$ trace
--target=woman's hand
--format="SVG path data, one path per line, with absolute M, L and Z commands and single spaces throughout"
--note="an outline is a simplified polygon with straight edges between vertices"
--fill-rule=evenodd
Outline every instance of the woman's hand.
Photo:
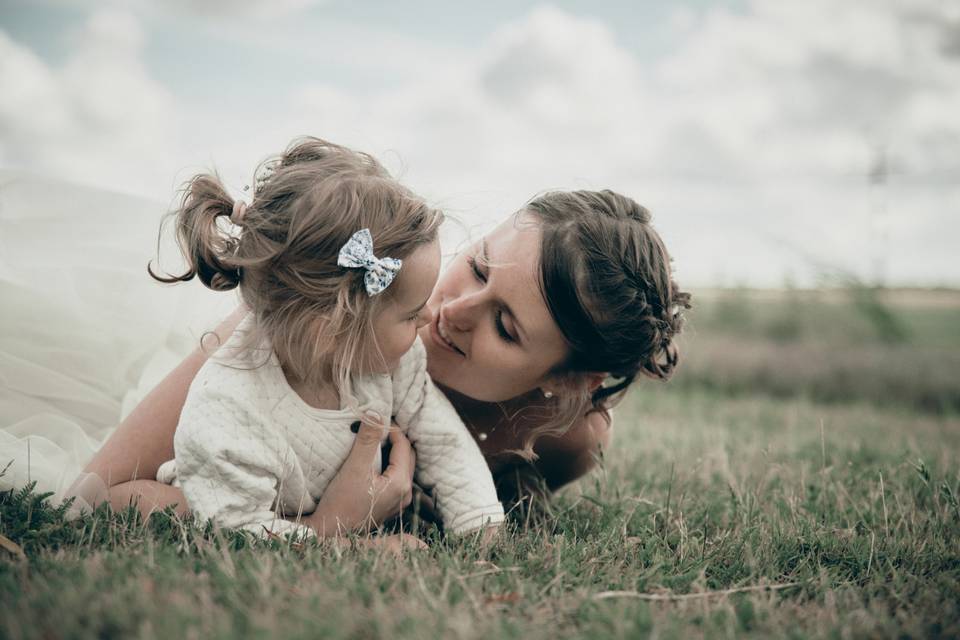
M 401 533 L 383 536 L 371 536 L 358 539 L 357 543 L 359 547 L 370 549 L 383 549 L 397 555 L 401 555 L 407 551 L 415 551 L 429 548 L 427 544 L 415 536 L 408 534 Z
M 314 528 L 320 536 L 328 537 L 351 531 L 374 527 L 402 511 L 412 501 L 412 480 L 415 467 L 415 454 L 408 439 L 396 428 L 390 430 L 389 437 L 391 446 L 387 468 L 381 474 L 373 467 L 385 427 L 378 415 L 367 413 L 362 421 L 349 455 L 325 491 L 314 513 L 303 518 L 303 522 Z

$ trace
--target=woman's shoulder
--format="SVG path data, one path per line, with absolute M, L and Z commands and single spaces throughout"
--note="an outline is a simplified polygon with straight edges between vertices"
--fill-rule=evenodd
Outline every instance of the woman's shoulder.
M 545 453 L 556 454 L 579 455 L 586 451 L 592 452 L 605 447 L 609 445 L 612 435 L 613 415 L 611 409 L 602 409 L 589 412 L 573 425 L 563 434 L 558 436 L 546 435 L 537 440 L 534 451 L 541 456 Z

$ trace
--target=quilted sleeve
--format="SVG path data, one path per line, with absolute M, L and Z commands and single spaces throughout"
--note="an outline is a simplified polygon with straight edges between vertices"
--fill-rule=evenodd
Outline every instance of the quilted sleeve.
M 248 530 L 259 536 L 294 534 L 300 537 L 316 535 L 311 528 L 282 519 L 273 509 L 286 468 L 284 443 L 268 441 L 274 436 L 236 398 L 202 389 L 188 399 L 174 438 L 177 474 L 189 508 L 202 519 L 211 519 L 220 526 Z
M 431 489 L 446 530 L 455 533 L 464 533 L 486 526 L 496 526 L 504 520 L 504 511 L 498 499 L 491 473 L 484 457 L 475 441 L 446 397 L 432 382 L 426 372 L 426 360 L 420 344 L 421 356 L 419 367 L 400 367 L 394 375 L 403 376 L 397 380 L 402 391 L 402 401 L 396 413 L 397 422 L 406 432 L 417 452 L 416 472 L 418 483 Z

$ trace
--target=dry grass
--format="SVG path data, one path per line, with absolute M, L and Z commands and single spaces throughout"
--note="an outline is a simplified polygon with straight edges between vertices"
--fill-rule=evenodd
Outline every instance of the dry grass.
M 893 311 L 907 331 L 903 341 L 889 342 L 854 305 L 809 293 L 753 300 L 748 292 L 732 292 L 726 300 L 701 300 L 688 342 L 687 376 L 670 385 L 642 384 L 616 412 L 615 444 L 601 471 L 561 494 L 538 518 L 516 521 L 491 551 L 469 542 L 433 539 L 430 551 L 400 557 L 315 544 L 300 548 L 277 542 L 255 543 L 238 533 L 213 531 L 162 513 L 143 524 L 134 513 L 101 513 L 72 524 L 28 494 L 0 494 L 0 533 L 24 551 L 22 557 L 0 545 L 0 638 L 171 637 L 475 638 L 670 637 L 960 637 L 960 423 L 955 404 L 917 402 L 921 397 L 956 398 L 959 308 L 943 301 L 907 315 Z
M 765 393 L 778 397 L 806 396 L 824 402 L 864 401 L 883 405 L 898 405 L 925 412 L 960 413 L 960 292 L 945 290 L 910 290 L 876 291 L 861 288 L 852 290 L 776 291 L 733 290 L 697 292 L 687 334 L 681 339 L 685 361 L 674 382 L 678 386 L 713 389 L 735 395 Z
M 525 639 L 598 636 L 714 637 L 718 636 L 801 637 L 949 636 L 960 633 L 960 510 L 957 505 L 960 420 L 857 406 L 823 406 L 802 400 L 730 399 L 707 392 L 677 392 L 651 385 L 635 394 L 617 414 L 617 445 L 603 472 L 560 497 L 540 522 L 518 523 L 489 554 L 467 541 L 436 541 L 430 551 L 401 558 L 320 545 L 300 551 L 277 543 L 252 545 L 241 536 L 201 531 L 162 515 L 145 526 L 129 514 L 99 517 L 72 526 L 41 518 L 35 505 L 30 526 L 6 498 L 0 530 L 23 546 L 29 559 L 0 558 L 0 636 L 12 638 L 107 637 L 257 637 L 275 634 L 316 637 L 521 637 Z M 610 591 L 631 592 L 631 596 L 611 597 Z

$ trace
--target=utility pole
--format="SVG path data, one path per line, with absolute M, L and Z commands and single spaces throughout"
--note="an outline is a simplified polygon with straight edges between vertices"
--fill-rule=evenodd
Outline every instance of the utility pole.
M 872 272 L 871 277 L 873 286 L 880 288 L 885 286 L 887 274 L 887 256 L 889 240 L 889 227 L 887 217 L 887 187 L 890 175 L 890 166 L 888 152 L 885 144 L 881 144 L 877 148 L 867 175 L 871 201 L 868 212 L 867 239 Z

